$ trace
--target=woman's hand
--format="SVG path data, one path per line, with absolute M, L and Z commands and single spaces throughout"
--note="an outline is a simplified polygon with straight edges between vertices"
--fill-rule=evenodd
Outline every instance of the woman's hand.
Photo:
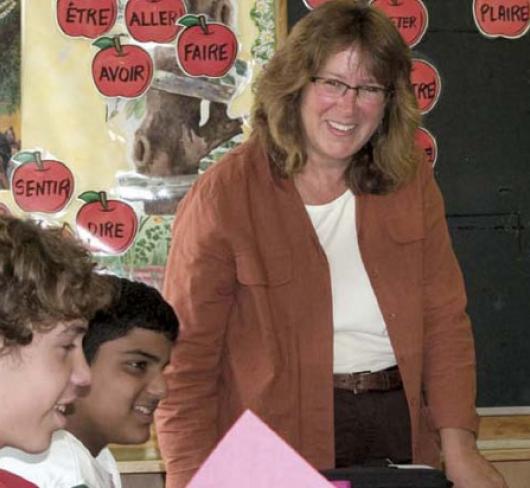
M 508 488 L 500 473 L 481 455 L 476 446 L 475 438 L 473 433 L 464 429 L 450 428 L 440 429 L 446 475 L 454 484 L 454 488 Z

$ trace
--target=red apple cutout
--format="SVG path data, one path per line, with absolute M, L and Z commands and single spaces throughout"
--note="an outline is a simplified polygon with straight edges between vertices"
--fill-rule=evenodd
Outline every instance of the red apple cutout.
M 304 3 L 307 8 L 311 10 L 328 1 L 330 0 L 303 0 Z
M 148 52 L 139 46 L 128 44 L 123 46 L 118 35 L 113 38 L 103 37 L 92 43 L 100 49 L 92 61 L 92 73 L 95 84 L 101 94 L 108 97 L 136 98 L 143 94 L 151 84 L 153 76 L 153 62 Z
M 428 27 L 428 12 L 426 7 L 421 0 L 373 0 L 372 5 L 383 12 L 393 21 L 406 43 L 411 47 L 417 45 L 423 37 Z
M 28 212 L 57 213 L 64 209 L 71 199 L 74 189 L 74 177 L 72 172 L 64 163 L 54 160 L 42 160 L 40 152 L 21 152 L 12 157 L 15 162 L 20 163 L 12 173 L 10 185 L 14 201 L 21 210 Z
M 510 39 L 515 39 L 520 37 L 527 33 L 530 27 L 530 0 L 473 0 L 473 13 L 475 22 L 480 32 L 485 36 L 491 38 L 502 37 Z
M 436 162 L 438 152 L 436 139 L 434 137 L 427 129 L 421 127 L 416 130 L 415 139 L 416 143 L 425 153 L 428 161 L 434 166 Z
M 439 98 L 441 90 L 441 79 L 437 70 L 434 66 L 425 60 L 413 59 L 412 64 L 411 81 L 418 104 L 421 111 L 424 114 L 430 111 L 436 104 Z
M 133 38 L 141 42 L 147 42 L 168 43 L 173 41 L 176 37 L 181 27 L 178 23 L 178 19 L 186 14 L 186 8 L 183 0 L 129 0 L 126 5 L 125 12 L 125 20 L 128 31 Z
M 57 21 L 60 29 L 67 35 L 73 37 L 82 37 L 94 39 L 109 31 L 114 26 L 117 16 L 117 0 L 57 0 L 56 11 Z
M 177 60 L 182 70 L 189 76 L 195 77 L 204 76 L 215 78 L 224 76 L 234 64 L 238 53 L 238 42 L 234 33 L 226 26 L 220 23 L 206 22 L 205 15 L 186 15 L 179 20 L 180 24 L 187 27 L 178 34 L 177 41 Z
M 91 251 L 101 253 L 113 255 L 124 253 L 133 243 L 138 229 L 138 220 L 134 209 L 128 204 L 120 200 L 108 199 L 106 192 L 87 191 L 77 197 L 86 202 L 78 211 L 76 217 L 76 225 L 79 236 L 88 246 Z

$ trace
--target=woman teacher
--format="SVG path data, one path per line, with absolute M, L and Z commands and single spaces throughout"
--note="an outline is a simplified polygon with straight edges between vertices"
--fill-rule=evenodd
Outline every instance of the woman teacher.
M 182 334 L 168 371 L 169 395 L 157 412 L 159 443 L 166 462 L 168 488 L 182 488 L 222 436 L 245 409 L 250 408 L 318 469 L 346 466 L 381 459 L 439 466 L 441 446 L 448 474 L 458 488 L 505 486 L 501 478 L 476 450 L 475 374 L 474 349 L 462 277 L 450 244 L 442 199 L 431 169 L 418 152 L 413 140 L 420 118 L 410 80 L 410 52 L 391 21 L 375 9 L 355 0 L 329 1 L 302 18 L 262 72 L 256 84 L 252 136 L 199 179 L 178 208 L 166 274 L 165 294 L 182 321 Z

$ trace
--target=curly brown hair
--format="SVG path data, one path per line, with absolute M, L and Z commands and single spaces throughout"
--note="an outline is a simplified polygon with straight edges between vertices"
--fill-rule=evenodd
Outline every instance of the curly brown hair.
M 34 222 L 1 215 L 0 220 L 0 309 L 0 337 L 2 344 L 0 351 L 4 352 L 9 347 L 29 344 L 32 340 L 33 331 L 43 331 L 51 329 L 61 322 L 79 319 L 89 320 L 98 309 L 105 307 L 111 302 L 115 293 L 112 283 L 94 271 L 95 266 L 88 251 L 76 240 L 71 236 L 65 236 L 61 228 L 43 228 Z
M 410 80 L 411 66 L 410 50 L 391 21 L 377 9 L 357 0 L 333 0 L 323 4 L 303 17 L 293 28 L 285 43 L 273 56 L 258 77 L 254 86 L 255 98 L 252 113 L 253 132 L 265 143 L 271 159 L 285 176 L 291 176 L 302 170 L 307 159 L 300 113 L 301 94 L 303 90 L 331 56 L 347 48 L 358 47 L 364 61 L 368 62 L 374 77 L 390 91 L 381 128 L 360 151 L 353 155 L 351 163 L 345 173 L 346 182 L 354 193 L 387 193 L 410 179 L 415 173 L 420 156 L 414 141 L 415 132 L 420 122 L 420 114 Z

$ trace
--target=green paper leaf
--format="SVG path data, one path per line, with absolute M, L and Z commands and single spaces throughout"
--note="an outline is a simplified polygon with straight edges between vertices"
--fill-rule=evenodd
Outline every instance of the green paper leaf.
M 198 16 L 190 14 L 182 17 L 178 19 L 178 24 L 182 25 L 186 27 L 191 27 L 199 25 L 199 20 Z
M 86 191 L 79 195 L 78 198 L 86 203 L 90 203 L 98 201 L 100 201 L 100 197 L 98 192 L 92 191 Z
M 105 49 L 110 48 L 114 46 L 114 41 L 112 38 L 108 37 L 100 37 L 91 44 L 101 49 Z
M 17 153 L 11 159 L 15 161 L 15 162 L 23 164 L 24 163 L 30 162 L 34 162 L 36 161 L 35 152 L 26 151 L 22 151 Z

